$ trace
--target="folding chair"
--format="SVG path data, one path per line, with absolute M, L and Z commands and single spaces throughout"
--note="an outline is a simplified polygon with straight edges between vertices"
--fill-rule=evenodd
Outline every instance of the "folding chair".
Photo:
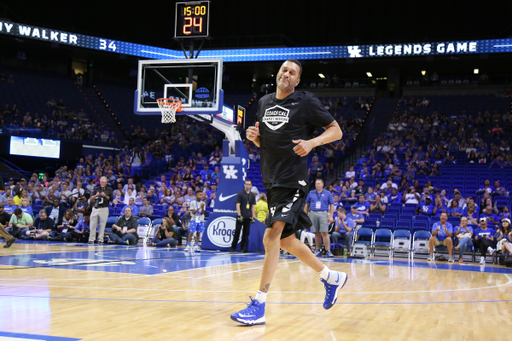
M 371 246 L 374 258 L 376 254 L 377 248 L 384 249 L 388 252 L 388 256 L 391 258 L 393 255 L 392 243 L 393 241 L 393 234 L 391 230 L 386 228 L 377 229 L 373 235 Z
M 411 234 L 409 230 L 405 230 L 401 229 L 402 230 L 396 230 L 393 235 L 392 245 L 393 249 L 393 253 L 395 254 L 398 252 L 406 252 L 409 259 L 411 256 L 412 251 L 411 244 Z

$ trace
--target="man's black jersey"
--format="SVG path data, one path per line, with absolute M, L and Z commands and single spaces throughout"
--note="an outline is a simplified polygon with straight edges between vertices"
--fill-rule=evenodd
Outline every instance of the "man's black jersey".
M 292 140 L 307 140 L 311 139 L 316 128 L 328 126 L 335 120 L 317 98 L 312 93 L 303 91 L 295 91 L 283 100 L 276 99 L 275 93 L 269 94 L 260 99 L 256 119 L 259 124 L 261 159 L 261 167 L 263 182 L 266 188 L 279 184 L 280 186 L 301 188 L 309 185 L 307 167 L 308 156 L 300 157 L 292 150 L 296 145 Z

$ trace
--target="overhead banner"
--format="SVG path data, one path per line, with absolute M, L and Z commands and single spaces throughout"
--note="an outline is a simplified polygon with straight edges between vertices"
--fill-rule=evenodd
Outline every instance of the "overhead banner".
M 202 50 L 198 58 L 222 58 L 224 62 L 247 62 L 283 60 L 289 58 L 294 58 L 304 60 L 325 59 L 370 58 L 420 56 L 458 55 L 469 54 L 512 53 L 512 38 L 505 39 L 475 40 L 389 44 L 359 45 L 325 46 L 282 48 L 207 50 Z M 185 54 L 181 51 L 91 36 L 62 31 L 5 21 L 0 21 L 0 34 L 32 39 L 108 52 L 135 56 L 153 59 L 185 59 Z

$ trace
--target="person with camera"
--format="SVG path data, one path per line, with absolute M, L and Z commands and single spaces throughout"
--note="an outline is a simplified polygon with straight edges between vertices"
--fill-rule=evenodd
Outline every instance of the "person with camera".
M 123 244 L 136 245 L 138 241 L 137 229 L 138 223 L 136 217 L 132 215 L 132 211 L 130 207 L 126 207 L 124 213 L 112 227 L 112 231 L 109 235 L 110 240 L 117 244 Z
M 109 215 L 109 211 L 108 209 L 110 201 L 113 197 L 113 189 L 107 186 L 108 182 L 107 178 L 103 176 L 100 179 L 100 185 L 95 187 L 91 197 L 90 198 L 90 202 L 93 206 L 91 214 L 89 244 L 93 244 L 96 238 L 97 227 L 99 226 L 98 244 L 103 244 L 104 238 L 104 233 L 107 220 Z M 130 212 L 131 215 L 131 209 Z
M 158 229 L 155 234 L 154 241 L 156 247 L 165 247 L 169 246 L 172 247 L 176 247 L 178 243 L 176 237 L 175 228 L 177 228 L 176 222 L 172 218 L 164 217 L 161 224 L 158 227 Z
M 88 201 L 86 196 L 80 196 L 75 202 L 73 206 L 73 210 L 78 220 L 79 219 L 80 219 L 89 208 L 89 206 Z M 90 219 L 90 214 L 89 217 Z
M 47 211 L 44 208 L 39 211 L 39 217 L 35 221 L 33 225 L 34 229 L 27 230 L 24 234 L 32 239 L 47 239 L 49 235 L 54 229 L 54 221 L 47 215 Z
M 16 237 L 20 231 L 26 228 L 29 228 L 33 226 L 33 221 L 32 217 L 28 214 L 23 212 L 21 208 L 16 208 L 13 215 L 11 217 L 9 223 L 9 227 L 7 230 L 12 236 Z
M 89 238 L 90 232 L 90 214 L 92 214 L 88 211 L 83 212 L 83 219 L 79 221 L 77 225 L 75 227 L 65 239 L 68 242 L 87 242 Z
M 235 231 L 230 250 L 230 252 L 235 252 L 240 236 L 240 232 L 242 235 L 240 246 L 240 252 L 246 253 L 250 252 L 247 250 L 248 244 L 248 239 L 250 231 L 250 226 L 256 217 L 255 205 L 256 205 L 256 196 L 251 192 L 252 184 L 251 180 L 246 180 L 244 183 L 244 189 L 237 193 L 236 200 L 237 219 L 236 224 Z

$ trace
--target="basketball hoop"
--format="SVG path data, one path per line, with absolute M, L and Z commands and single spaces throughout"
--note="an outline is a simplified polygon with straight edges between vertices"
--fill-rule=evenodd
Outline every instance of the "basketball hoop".
M 162 118 L 161 122 L 164 123 L 175 123 L 176 121 L 175 115 L 176 113 L 181 111 L 181 104 L 182 104 L 181 100 L 169 98 L 161 98 L 157 99 L 158 104 L 162 113 Z

